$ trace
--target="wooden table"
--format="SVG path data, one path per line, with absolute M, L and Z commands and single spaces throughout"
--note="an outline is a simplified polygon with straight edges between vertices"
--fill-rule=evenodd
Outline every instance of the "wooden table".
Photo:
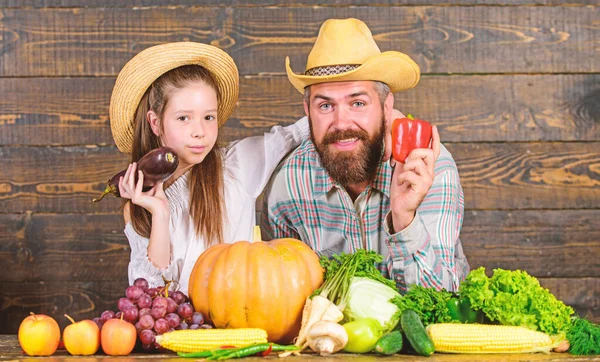
M 311 353 L 305 353 L 301 356 L 290 356 L 284 360 L 275 355 L 271 355 L 267 357 L 249 357 L 237 360 L 248 362 L 283 361 L 293 362 L 309 360 L 316 362 L 341 362 L 345 361 L 356 362 L 385 361 L 422 361 L 433 362 L 456 361 L 517 361 L 521 362 L 530 361 L 600 361 L 600 356 L 587 357 L 575 356 L 565 353 L 537 354 L 514 354 L 492 355 L 467 355 L 435 354 L 429 357 L 425 357 L 406 355 L 397 355 L 386 357 L 373 354 L 360 355 L 350 354 L 338 354 L 328 357 L 321 357 Z M 106 362 L 119 361 L 138 361 L 142 360 L 161 361 L 185 361 L 186 359 L 180 358 L 174 354 L 154 354 L 134 353 L 130 355 L 121 357 L 112 357 L 102 354 L 97 354 L 93 356 L 71 356 L 64 350 L 60 350 L 50 357 L 29 357 L 22 352 L 16 335 L 0 335 L 0 361 L 35 361 L 56 362 L 69 359 L 75 362 L 91 362 L 102 361 Z

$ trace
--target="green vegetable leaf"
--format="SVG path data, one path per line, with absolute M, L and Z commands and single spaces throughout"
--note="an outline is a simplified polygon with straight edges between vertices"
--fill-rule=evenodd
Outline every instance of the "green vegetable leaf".
M 600 354 L 600 325 L 591 323 L 590 321 L 580 318 L 574 318 L 570 329 L 566 335 L 570 345 L 569 352 L 575 355 L 596 355 Z
M 346 304 L 349 286 L 353 277 L 363 277 L 375 280 L 396 289 L 395 283 L 391 280 L 384 278 L 381 273 L 375 266 L 376 263 L 380 263 L 384 257 L 374 251 L 361 249 L 351 254 L 342 253 L 334 255 L 331 259 L 325 256 L 320 258 L 320 264 L 325 269 L 324 282 L 320 289 L 316 290 L 312 295 L 320 295 L 327 298 L 335 304 L 342 310 L 345 308 Z
M 574 313 L 573 309 L 557 299 L 545 288 L 541 287 L 538 280 L 523 271 L 517 270 L 513 271 L 500 269 L 495 269 L 492 277 L 488 278 L 485 273 L 485 268 L 481 267 L 470 272 L 465 281 L 460 285 L 459 294 L 463 297 L 468 298 L 473 309 L 483 311 L 490 320 L 506 325 L 522 326 L 541 331 L 552 335 L 566 332 L 570 325 L 570 315 Z
M 351 280 L 346 307 L 343 312 L 346 321 L 352 321 L 364 318 L 372 318 L 378 321 L 385 332 L 389 332 L 397 325 L 399 318 L 397 314 L 398 309 L 396 305 L 391 302 L 392 299 L 400 295 L 396 288 L 391 288 L 384 284 L 369 278 L 363 277 L 354 277 Z
M 427 288 L 417 285 L 412 285 L 405 295 L 395 297 L 392 301 L 399 309 L 398 313 L 395 317 L 399 318 L 403 311 L 407 309 L 412 309 L 417 313 L 425 326 L 435 323 L 442 323 L 452 321 L 447 303 L 453 294 L 445 290 L 439 291 L 433 288 Z

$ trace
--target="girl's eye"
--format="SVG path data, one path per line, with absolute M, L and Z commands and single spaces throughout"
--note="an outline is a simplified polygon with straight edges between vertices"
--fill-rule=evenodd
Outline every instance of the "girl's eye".
M 205 118 L 205 120 L 210 121 L 212 121 L 216 120 L 216 117 L 212 115 L 207 115 Z
M 187 116 L 181 116 L 177 118 L 179 121 L 186 121 L 190 118 Z

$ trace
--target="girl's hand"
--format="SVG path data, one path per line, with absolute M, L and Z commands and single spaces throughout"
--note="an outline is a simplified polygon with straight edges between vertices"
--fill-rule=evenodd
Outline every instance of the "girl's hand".
M 169 204 L 163 189 L 163 183 L 162 181 L 155 184 L 150 190 L 143 192 L 144 175 L 143 175 L 142 171 L 138 171 L 138 180 L 136 184 L 134 175 L 135 175 L 137 164 L 134 162 L 128 166 L 128 168 L 124 176 L 119 179 L 119 192 L 121 197 L 131 199 L 132 203 L 142 207 L 149 211 L 153 216 L 158 215 L 167 215 L 169 211 Z
M 412 221 L 418 207 L 424 199 L 432 186 L 434 178 L 434 171 L 435 163 L 440 153 L 440 137 L 435 125 L 432 129 L 432 148 L 422 148 L 413 150 L 407 158 L 404 164 L 396 162 L 393 174 L 390 195 L 390 199 L 392 215 L 392 220 L 395 232 L 399 232 L 408 226 Z

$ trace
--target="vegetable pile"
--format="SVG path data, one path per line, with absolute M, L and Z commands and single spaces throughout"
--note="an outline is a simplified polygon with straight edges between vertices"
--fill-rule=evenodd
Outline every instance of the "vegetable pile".
M 541 286 L 538 280 L 523 271 L 496 269 L 491 277 L 486 277 L 485 268 L 474 269 L 462 283 L 458 294 L 412 284 L 405 295 L 400 295 L 395 288 L 394 282 L 384 278 L 374 265 L 382 260 L 382 256 L 372 251 L 361 250 L 356 253 L 334 255 L 332 259 L 321 258 L 320 262 L 325 271 L 324 283 L 305 304 L 301 333 L 296 344 L 300 351 L 308 345 L 322 355 L 333 353 L 341 348 L 340 340 L 346 343 L 342 350 L 352 353 L 364 353 L 372 351 L 386 355 L 399 352 L 403 347 L 402 332 L 416 353 L 426 356 L 438 349 L 450 353 L 515 353 L 559 351 L 563 352 L 568 349 L 573 354 L 600 354 L 600 327 L 584 319 L 572 318 L 574 311 Z M 332 327 L 339 322 L 343 324 L 344 334 L 339 328 L 335 334 L 320 333 L 320 338 L 332 338 L 328 345 L 336 343 L 334 348 L 323 349 L 310 342 L 312 325 Z M 469 346 L 456 341 L 462 336 L 472 342 Z
M 322 322 L 338 323 L 343 320 L 345 333 L 333 333 L 329 336 L 332 340 L 325 345 L 346 347 L 346 351 L 358 353 L 363 353 L 371 351 L 380 337 L 394 328 L 398 322 L 397 307 L 389 301 L 400 295 L 395 288 L 394 282 L 384 278 L 374 264 L 382 261 L 382 256 L 373 251 L 359 250 L 352 254 L 341 253 L 330 258 L 322 257 L 319 262 L 325 271 L 324 282 L 320 289 L 316 290 L 312 297 L 307 299 L 304 307 L 300 332 L 296 344 L 301 350 L 310 345 L 310 336 L 315 332 L 310 330 Z M 318 347 L 312 349 L 325 356 L 338 350 L 329 348 L 325 349 Z M 347 339 L 347 343 L 339 344 L 341 339 Z M 323 339 L 328 337 L 320 333 L 319 338 Z
M 399 321 L 399 317 L 395 317 L 398 308 L 389 301 L 400 295 L 396 289 L 395 283 L 391 280 L 384 278 L 374 264 L 382 262 L 382 256 L 373 251 L 360 250 L 353 254 L 343 254 L 335 255 L 333 259 L 321 258 L 321 264 L 326 271 L 323 287 L 315 293 L 328 298 L 343 312 L 345 322 L 349 322 L 364 318 L 372 318 L 378 321 L 382 332 L 391 331 Z

